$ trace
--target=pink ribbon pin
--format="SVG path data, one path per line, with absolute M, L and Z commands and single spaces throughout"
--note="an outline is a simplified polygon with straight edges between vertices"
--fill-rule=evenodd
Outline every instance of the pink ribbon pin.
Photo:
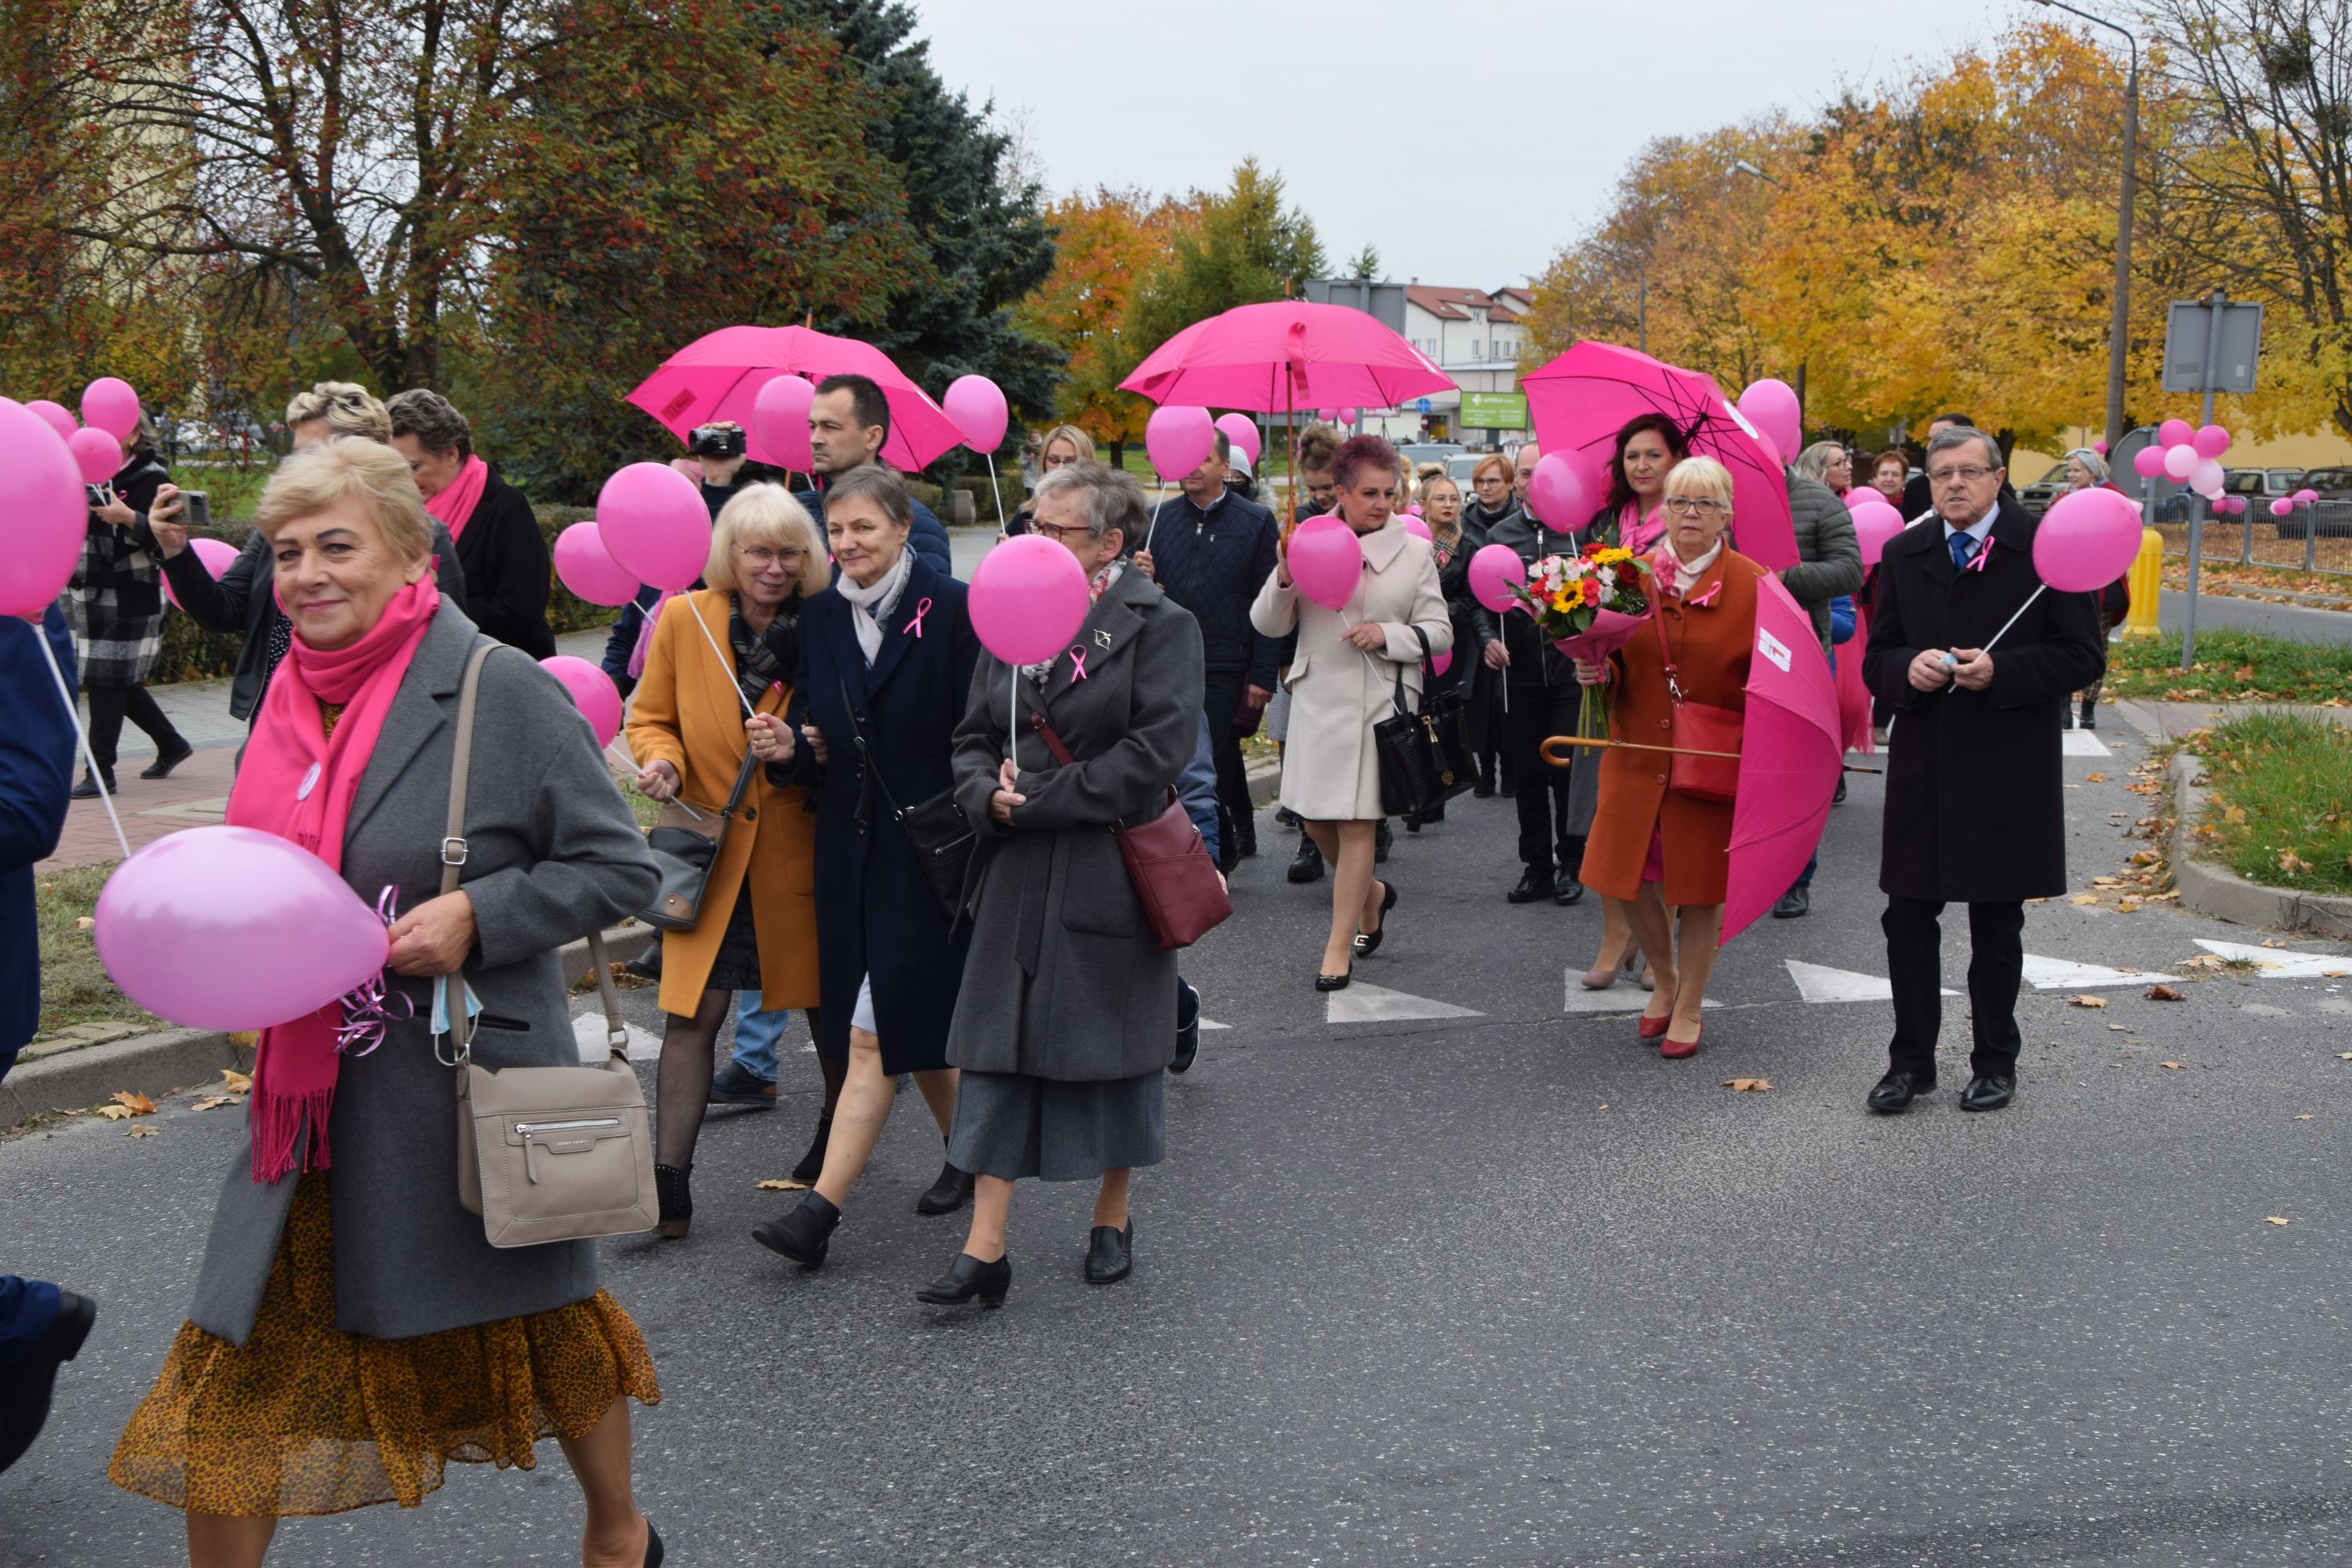
M 1703 593 L 1688 598 L 1685 601 L 1688 605 L 1700 606 L 1710 605 L 1718 595 L 1723 586 L 1723 580 L 1719 578 Z
M 922 635 L 922 620 L 932 606 L 933 599 L 925 596 L 919 604 L 912 617 L 902 628 L 902 634 L 913 636 L 919 638 Z
M 1983 571 L 1993 546 L 1993 540 L 1988 535 L 1979 552 L 1969 564 L 1967 570 L 1978 572 Z
M 1085 651 L 1082 647 L 1074 645 L 1069 650 L 1073 664 L 1073 681 L 1082 680 L 1087 678 L 1085 664 Z
M 363 1058 L 383 1044 L 390 1023 L 415 1017 L 415 1001 L 404 994 L 386 991 L 381 972 L 341 997 L 345 1019 L 337 1031 L 337 1052 Z M 396 917 L 396 888 L 388 885 L 381 891 L 375 910 L 387 928 Z

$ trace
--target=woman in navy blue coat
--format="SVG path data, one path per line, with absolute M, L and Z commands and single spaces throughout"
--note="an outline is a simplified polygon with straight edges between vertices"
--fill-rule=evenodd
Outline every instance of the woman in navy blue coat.
M 754 752 L 768 760 L 771 780 L 810 786 L 818 817 L 814 869 L 821 994 L 818 1052 L 849 1063 L 816 1186 L 795 1211 L 756 1228 L 761 1243 L 810 1269 L 822 1265 L 847 1196 L 881 1131 L 893 1101 L 895 1075 L 911 1072 L 945 1139 L 958 1087 L 945 1053 L 970 933 L 951 925 L 892 808 L 914 808 L 952 788 L 951 739 L 967 702 L 981 647 L 969 618 L 966 585 L 939 571 L 908 547 L 913 504 L 902 482 L 890 470 L 869 464 L 837 476 L 826 498 L 825 530 L 838 571 L 833 586 L 806 602 L 790 715 L 755 721 Z M 946 1165 L 917 1211 L 944 1215 L 970 1200 L 971 1177 Z

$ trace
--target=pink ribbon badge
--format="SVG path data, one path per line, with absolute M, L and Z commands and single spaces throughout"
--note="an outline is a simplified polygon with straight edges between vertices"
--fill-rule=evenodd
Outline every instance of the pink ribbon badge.
M 345 1019 L 337 1031 L 337 1052 L 363 1058 L 383 1043 L 389 1023 L 415 1017 L 415 1001 L 404 994 L 386 991 L 381 972 L 341 997 Z M 388 885 L 381 890 L 375 911 L 387 927 L 396 919 L 396 889 Z
M 1085 664 L 1085 651 L 1082 647 L 1075 645 L 1069 650 L 1073 665 L 1072 681 L 1083 680 L 1087 678 Z
M 912 617 L 902 628 L 902 634 L 913 636 L 919 638 L 922 635 L 922 620 L 932 606 L 933 599 L 926 597 L 919 602 Z
M 1709 606 L 1718 595 L 1723 586 L 1723 580 L 1719 578 L 1703 593 L 1688 598 L 1685 601 L 1686 605 L 1696 606 Z
M 1989 534 L 1979 552 L 1966 570 L 1979 572 L 1983 571 L 1993 546 L 1993 541 Z

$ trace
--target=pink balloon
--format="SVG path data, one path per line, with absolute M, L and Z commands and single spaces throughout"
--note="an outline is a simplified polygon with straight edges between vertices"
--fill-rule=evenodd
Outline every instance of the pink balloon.
M 604 542 L 598 522 L 588 521 L 571 524 L 560 532 L 551 553 L 556 576 L 572 594 L 588 603 L 606 606 L 625 605 L 635 597 L 640 586 L 638 581 L 613 559 Z
M 0 531 L 5 531 L 5 549 L 0 549 L 0 615 L 37 616 L 64 591 L 80 559 L 87 536 L 87 502 L 75 456 L 55 430 L 26 407 L 0 396 Z
M 710 517 L 698 486 L 666 464 L 640 461 L 614 472 L 599 491 L 595 521 L 603 545 L 614 562 L 642 583 L 670 590 L 685 590 L 701 576 L 707 563 L 710 542 Z
M 2199 462 L 2189 477 L 2189 488 L 2197 494 L 2210 498 L 2221 495 L 2226 476 L 2221 465 L 2214 458 L 2205 458 Z
M 217 581 L 229 565 L 235 562 L 238 553 L 236 549 L 222 541 L 207 537 L 196 536 L 188 540 L 188 549 L 195 554 L 212 578 Z M 161 577 L 163 593 L 167 600 L 176 607 L 180 605 L 166 573 Z
M 1360 416 L 1360 411 L 1352 407 L 1342 407 L 1339 412 L 1339 419 L 1342 424 L 1351 425 L 1357 422 Z
M 1075 555 L 1057 542 L 1038 534 L 1023 534 L 1003 541 L 984 555 L 972 577 L 968 600 L 973 628 L 987 650 L 1010 666 L 1039 663 L 1056 657 L 1071 645 L 1091 604 L 1087 578 Z
M 1339 417 L 1339 410 L 1336 407 L 1327 407 L 1317 410 L 1317 417 L 1324 423 L 1336 423 Z
M 2158 444 L 2167 448 L 2189 445 L 2194 441 L 2195 428 L 2183 419 L 2174 418 L 2164 421 L 2158 429 Z
M 54 428 L 61 439 L 69 439 L 79 426 L 73 415 L 60 405 L 47 399 L 36 399 L 23 405 Z
M 1865 569 L 1878 565 L 1886 544 L 1903 531 L 1905 522 L 1899 510 L 1883 499 L 1864 500 L 1851 507 L 1857 541 Z
M 1433 534 L 1426 521 L 1418 514 L 1407 513 L 1402 525 L 1406 532 L 1425 541 L 1433 540 Z
M 562 684 L 591 726 L 600 746 L 608 745 L 620 731 L 623 716 L 623 703 L 614 680 L 598 666 L 576 656 L 559 655 L 541 659 L 541 667 Z
M 2164 471 L 2165 453 L 2160 447 L 2149 446 L 2142 448 L 2135 454 L 2132 465 L 2136 473 L 2145 478 L 2156 478 Z
M 1465 576 L 1474 596 L 1488 611 L 1502 614 L 1519 603 L 1510 588 L 1526 584 L 1528 567 L 1509 545 L 1496 543 L 1484 546 L 1474 554 Z
M 1232 447 L 1242 450 L 1247 461 L 1255 468 L 1262 449 L 1262 438 L 1255 423 L 1244 413 L 1230 412 L 1215 419 L 1214 427 L 1225 433 Z
M 1006 396 L 994 382 L 984 375 L 966 374 L 949 384 L 940 405 L 964 438 L 965 444 L 976 452 L 992 453 L 1002 446 L 1010 418 Z
M 807 472 L 813 468 L 808 423 L 809 410 L 814 395 L 814 386 L 799 374 L 788 374 L 770 378 L 756 392 L 751 415 L 750 454 L 763 461 L 793 471 Z
M 2093 448 L 2096 454 L 2104 457 L 2107 455 L 2110 448 L 2109 444 L 2105 438 L 2093 442 Z
M 1765 378 L 1751 384 L 1738 398 L 1738 412 L 1769 440 L 1784 461 L 1801 446 L 1801 414 L 1794 390 L 1778 379 Z
M 1431 660 L 1432 670 L 1435 675 L 1444 676 L 1454 663 L 1454 656 L 1451 648 L 1435 654 Z
M 124 452 L 121 441 L 105 429 L 93 426 L 76 431 L 67 443 L 85 484 L 103 486 L 109 483 L 123 465 Z
M 1303 522 L 1293 534 L 1286 553 L 1288 574 L 1300 592 L 1316 603 L 1335 611 L 1344 606 L 1359 586 L 1363 570 L 1361 544 L 1354 530 L 1337 516 L 1328 515 Z
M 1535 517 L 1556 531 L 1565 532 L 1583 526 L 1596 508 L 1573 461 L 1565 454 L 1555 452 L 1541 455 L 1529 479 L 1528 503 Z
M 137 395 L 129 384 L 116 377 L 100 377 L 89 384 L 81 396 L 81 410 L 84 426 L 105 431 L 127 444 L 139 421 L 141 410 Z
M 2184 481 L 2189 479 L 2201 460 L 2192 447 L 2186 445 L 2175 445 L 2165 447 L 2162 460 L 2164 472 L 2172 479 Z
M 2138 552 L 2143 531 L 2137 507 L 2119 493 L 2096 488 L 2067 493 L 2049 507 L 2036 531 L 2032 547 L 2035 570 L 2047 585 L 2063 592 L 2090 592 L 2103 589 L 2122 576 Z
M 2279 498 L 2270 502 L 2269 510 L 2273 516 L 2283 518 L 2290 514 L 2293 510 L 2293 503 L 2288 498 Z
M 1205 407 L 1169 405 L 1156 409 L 1148 420 L 1145 440 L 1149 458 L 1163 481 L 1175 481 L 1197 469 L 1214 451 L 1214 426 Z
M 2291 499 L 2300 504 L 2309 504 L 2315 503 L 2319 498 L 2315 489 L 2306 488 L 2293 492 Z
M 2191 445 L 2200 457 L 2207 458 L 2217 458 L 2228 450 L 2232 438 L 2227 429 L 2217 425 L 2208 425 L 2195 431 L 2191 437 Z
M 240 826 L 205 826 L 170 834 L 136 852 L 110 876 L 96 906 L 94 936 L 101 962 L 122 991 L 146 1010 L 184 1026 L 223 1031 L 254 1030 L 287 1022 L 322 1008 L 382 971 L 389 950 L 385 925 L 355 891 L 318 858 L 277 835 Z

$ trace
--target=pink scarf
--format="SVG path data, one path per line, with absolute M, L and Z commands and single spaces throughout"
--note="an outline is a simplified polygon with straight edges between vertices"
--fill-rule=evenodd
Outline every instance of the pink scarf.
M 1636 504 L 1629 502 L 1621 511 L 1621 544 L 1637 556 L 1648 552 L 1653 547 L 1663 543 L 1665 532 L 1662 504 L 1645 519 L 1641 518 Z
M 487 464 L 478 454 L 467 458 L 453 482 L 425 502 L 425 510 L 445 524 L 454 544 L 460 537 L 483 495 L 489 471 Z
M 311 649 L 298 634 L 270 681 L 230 796 L 226 821 L 286 837 L 339 871 L 352 803 L 402 679 L 441 599 L 429 574 L 396 594 L 375 626 L 350 647 L 331 651 Z M 295 1146 L 306 1119 L 311 1131 L 307 1168 L 329 1167 L 329 1112 L 341 1058 L 336 1045 L 343 1011 L 340 1002 L 261 1032 L 248 1123 L 253 1181 L 267 1185 L 293 1170 Z M 325 731 L 320 704 L 341 705 L 343 711 L 331 736 Z

